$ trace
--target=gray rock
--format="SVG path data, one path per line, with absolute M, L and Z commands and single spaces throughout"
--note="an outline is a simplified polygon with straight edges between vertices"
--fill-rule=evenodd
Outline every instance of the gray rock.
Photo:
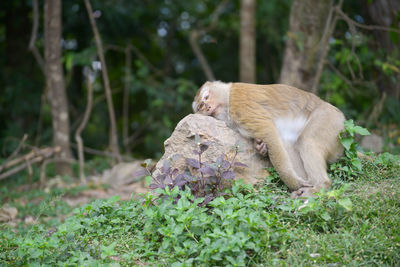
M 378 153 L 382 152 L 383 144 L 383 139 L 381 136 L 374 134 L 370 134 L 372 135 L 364 136 L 361 141 L 361 145 L 364 149 L 372 151 Z
M 141 164 L 142 161 L 135 161 L 133 162 L 125 163 L 121 163 L 117 164 L 110 169 L 105 170 L 101 176 L 97 177 L 97 182 L 104 184 L 109 184 L 113 188 L 118 188 L 133 183 L 137 182 L 140 180 L 133 174 L 141 169 L 142 169 Z M 93 181 L 96 177 L 91 177 Z
M 180 159 L 171 161 L 171 167 L 183 171 L 188 167 L 185 158 L 198 158 L 192 151 L 196 149 L 195 136 L 197 134 L 201 137 L 202 141 L 210 141 L 210 146 L 202 155 L 202 162 L 214 162 L 223 152 L 227 157 L 228 162 L 232 159 L 235 153 L 235 145 L 239 144 L 239 151 L 235 160 L 245 164 L 249 167 L 234 167 L 236 179 L 244 179 L 246 183 L 254 184 L 269 175 L 265 168 L 271 166 L 268 159 L 258 154 L 254 147 L 253 141 L 244 138 L 237 132 L 229 128 L 225 122 L 216 119 L 212 117 L 198 114 L 190 114 L 184 118 L 179 122 L 171 136 L 164 142 L 165 153 L 156 165 L 153 175 L 156 176 L 160 171 L 164 160 L 173 158 L 176 155 L 183 155 Z

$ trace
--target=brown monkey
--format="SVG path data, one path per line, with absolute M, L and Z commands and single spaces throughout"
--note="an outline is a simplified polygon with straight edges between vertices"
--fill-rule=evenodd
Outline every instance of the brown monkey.
M 278 84 L 268 85 L 261 85 L 241 83 L 225 83 L 218 81 L 214 82 L 206 82 L 198 91 L 192 104 L 194 112 L 214 117 L 220 120 L 224 120 L 231 127 L 236 129 L 244 136 L 255 140 L 256 149 L 263 154 L 268 154 L 271 161 L 284 183 L 293 191 L 292 197 L 309 196 L 323 188 L 330 188 L 331 182 L 326 172 L 328 162 L 336 160 L 341 154 L 343 149 L 338 140 L 338 135 L 344 127 L 344 115 L 340 110 L 311 93 L 290 86 Z

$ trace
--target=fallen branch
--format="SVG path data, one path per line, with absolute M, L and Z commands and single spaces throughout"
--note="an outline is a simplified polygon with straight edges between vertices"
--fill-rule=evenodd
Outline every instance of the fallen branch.
M 38 163 L 45 159 L 53 156 L 61 151 L 61 147 L 57 146 L 58 147 L 51 147 L 40 149 L 35 149 L 25 155 L 19 157 L 4 164 L 0 167 L 0 172 L 7 169 L 17 165 L 19 166 L 0 174 L 0 180 L 2 180 L 17 173 L 25 168 L 29 169 L 32 164 Z
M 23 146 L 28 136 L 29 135 L 25 134 L 24 135 L 20 141 L 17 147 L 12 153 L 4 162 L 2 166 L 0 166 L 0 172 L 2 171 L 2 167 L 8 163 L 6 162 L 8 162 L 18 154 Z
M 73 164 L 77 161 L 71 158 L 51 158 L 53 159 L 48 159 L 44 160 L 41 166 L 40 180 L 40 184 L 43 186 L 45 183 L 47 179 L 46 176 L 46 168 L 48 164 L 53 163 L 66 163 Z
M 2 180 L 19 172 L 23 170 L 28 167 L 26 163 L 24 161 L 24 163 L 8 171 L 1 174 L 0 175 L 0 180 Z M 29 164 L 34 164 L 40 162 L 45 158 L 41 156 L 38 157 L 33 159 L 29 161 L 31 163 Z
M 19 157 L 9 161 L 0 166 L 0 173 L 4 170 L 14 166 L 26 160 L 30 160 L 33 158 L 40 156 L 48 157 L 55 153 L 59 153 L 61 150 L 61 148 L 57 146 L 58 147 L 49 147 L 41 149 L 37 149 L 35 148 L 30 152 L 25 155 Z

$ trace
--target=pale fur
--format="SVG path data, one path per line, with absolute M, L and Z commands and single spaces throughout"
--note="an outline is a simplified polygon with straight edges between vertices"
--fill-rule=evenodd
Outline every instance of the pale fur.
M 335 160 L 342 153 L 342 148 L 338 140 L 338 134 L 344 127 L 344 116 L 338 109 L 312 94 L 290 86 L 277 84 L 273 85 L 262 85 L 238 83 L 206 82 L 198 91 L 192 105 L 194 112 L 212 116 L 225 121 L 232 127 L 237 129 L 243 136 L 262 140 L 266 144 L 271 161 L 281 178 L 290 189 L 296 191 L 291 195 L 295 197 L 311 195 L 322 188 L 328 188 L 331 183 L 326 171 L 326 162 Z
M 278 131 L 280 136 L 285 143 L 287 142 L 293 144 L 296 142 L 301 132 L 304 128 L 306 124 L 306 119 L 305 117 L 300 115 L 301 116 L 292 117 L 278 118 L 274 120 L 274 123 L 277 128 Z

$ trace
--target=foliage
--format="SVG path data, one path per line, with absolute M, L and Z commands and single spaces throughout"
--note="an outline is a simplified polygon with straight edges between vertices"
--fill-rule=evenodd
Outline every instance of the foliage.
M 325 99 L 339 108 L 349 117 L 354 118 L 368 128 L 377 128 L 379 133 L 383 124 L 394 123 L 398 126 L 400 122 L 400 113 L 395 111 L 400 110 L 400 104 L 398 96 L 398 87 L 400 70 L 399 52 L 399 34 L 392 32 L 369 31 L 344 21 L 339 20 L 330 43 L 330 49 L 327 59 L 328 63 L 322 74 L 320 95 Z M 360 11 L 364 8 L 365 12 L 372 3 L 345 1 L 342 8 L 352 19 L 361 24 L 368 24 L 372 25 L 377 23 L 377 18 L 371 18 L 369 13 Z M 397 19 L 393 18 L 393 23 L 390 27 L 398 30 Z
M 184 181 L 167 163 L 153 185 L 158 194 L 148 193 L 141 198 L 123 202 L 116 196 L 106 200 L 98 200 L 74 210 L 74 216 L 68 217 L 62 225 L 58 222 L 35 224 L 27 231 L 20 227 L 19 233 L 5 225 L 0 226 L 0 261 L 13 266 L 34 265 L 77 265 L 92 266 L 103 265 L 128 266 L 137 265 L 212 266 L 283 265 L 289 264 L 294 266 L 316 264 L 358 265 L 372 262 L 378 265 L 397 265 L 400 261 L 400 231 L 398 227 L 400 219 L 396 212 L 400 194 L 397 189 L 400 184 L 400 157 L 386 153 L 361 162 L 367 171 L 362 172 L 362 178 L 352 183 L 346 183 L 330 191 L 322 191 L 304 201 L 290 199 L 286 188 L 273 168 L 268 169 L 271 174 L 257 191 L 242 181 L 233 181 L 230 187 L 222 186 L 221 180 L 231 180 L 231 174 L 223 174 L 230 171 L 235 162 L 235 157 L 229 162 L 220 157 L 217 164 L 204 164 L 200 157 L 208 147 L 208 143 L 204 142 L 197 136 L 195 153 L 199 159 L 186 159 L 200 174 L 192 179 L 183 175 Z M 347 121 L 345 133 L 340 140 L 351 156 L 355 156 L 354 133 L 366 133 L 365 129 L 354 125 L 352 121 Z M 45 215 L 50 202 L 46 199 L 36 213 Z M 205 180 L 210 178 L 213 182 L 200 186 Z M 59 201 L 50 200 L 56 205 L 61 205 Z M 341 177 L 347 181 L 351 181 L 350 177 Z M 352 248 L 348 250 L 348 243 L 352 244 Z M 207 201 L 210 192 L 212 197 Z M 352 162 L 348 157 L 348 165 Z M 55 198 L 61 197 L 56 193 Z
M 0 261 L 13 266 L 30 265 L 82 265 L 86 266 L 101 265 L 129 266 L 136 265 L 163 265 L 180 266 L 227 265 L 242 266 L 263 264 L 268 265 L 358 265 L 368 263 L 379 265 L 397 265 L 400 261 L 400 232 L 398 227 L 400 220 L 396 212 L 400 194 L 397 189 L 400 184 L 398 157 L 386 155 L 377 158 L 375 168 L 393 170 L 398 176 L 386 176 L 387 172 L 375 172 L 365 180 L 360 180 L 331 191 L 320 193 L 318 197 L 309 199 L 305 202 L 289 199 L 286 189 L 276 182 L 277 177 L 268 177 L 264 185 L 255 192 L 250 186 L 236 180 L 226 195 L 217 197 L 205 206 L 198 206 L 205 198 L 195 198 L 188 186 L 183 190 L 173 187 L 163 199 L 149 193 L 140 199 L 121 202 L 117 196 L 107 200 L 98 200 L 75 210 L 73 215 L 54 230 L 40 224 L 34 226 L 28 233 L 17 234 L 3 224 L 0 234 Z
M 331 164 L 330 169 L 331 173 L 335 178 L 348 179 L 353 179 L 363 173 L 361 160 L 358 155 L 358 145 L 355 141 L 355 134 L 364 135 L 368 135 L 370 134 L 368 130 L 364 128 L 359 126 L 355 126 L 353 120 L 348 120 L 344 122 L 345 128 L 339 135 L 339 140 L 344 148 L 344 156 L 340 158 L 338 162 Z
M 195 141 L 197 149 L 192 152 L 199 157 L 198 159 L 190 158 L 185 158 L 185 161 L 192 170 L 191 172 L 188 168 L 180 174 L 178 168 L 171 168 L 171 162 L 175 161 L 182 157 L 182 155 L 176 155 L 173 158 L 164 160 L 160 171 L 157 175 L 153 176 L 148 169 L 148 162 L 144 163 L 143 167 L 145 167 L 144 172 L 140 172 L 136 174 L 137 176 L 144 175 L 150 176 L 154 182 L 149 185 L 150 189 L 158 189 L 155 191 L 161 195 L 170 195 L 170 190 L 176 187 L 183 190 L 187 185 L 195 198 L 204 197 L 204 200 L 199 205 L 204 206 L 217 197 L 224 195 L 224 189 L 231 186 L 231 181 L 235 179 L 235 174 L 233 171 L 233 166 L 248 167 L 244 164 L 235 160 L 238 152 L 238 146 L 235 147 L 235 152 L 231 161 L 227 161 L 227 156 L 223 153 L 217 158 L 215 162 L 210 163 L 206 162 L 202 162 L 202 154 L 209 148 L 210 142 L 203 142 L 197 133 L 195 136 Z

